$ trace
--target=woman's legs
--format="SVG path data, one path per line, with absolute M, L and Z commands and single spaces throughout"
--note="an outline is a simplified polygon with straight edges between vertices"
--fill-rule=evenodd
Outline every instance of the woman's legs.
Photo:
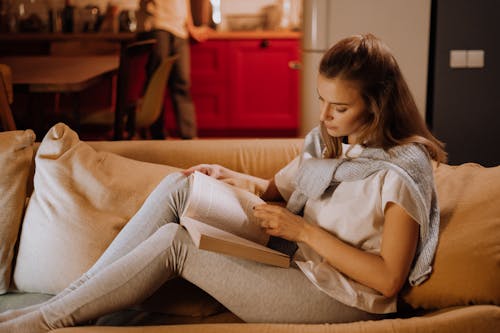
M 252 262 L 197 249 L 185 231 L 176 224 L 167 222 L 178 220 L 177 212 L 182 211 L 186 200 L 188 187 L 184 176 L 176 175 L 167 177 L 147 199 L 143 206 L 116 238 L 103 255 L 81 280 L 79 286 L 22 317 L 0 324 L 0 333 L 11 332 L 44 332 L 50 329 L 78 324 L 137 303 L 146 298 L 171 277 L 179 275 L 204 289 L 242 319 L 249 322 L 301 322 L 305 323 L 350 321 L 376 318 L 371 315 L 359 310 L 343 305 L 320 291 L 296 268 L 284 269 Z M 170 191 L 175 184 L 179 185 L 175 191 Z
M 371 315 L 359 310 L 343 305 L 321 292 L 309 282 L 297 268 L 284 269 L 265 265 L 197 249 L 194 245 L 186 231 L 176 224 L 167 224 L 160 228 L 150 237 L 129 253 L 97 272 L 92 278 L 75 290 L 55 301 L 41 307 L 39 311 L 35 311 L 17 319 L 0 324 L 0 333 L 14 332 L 45 332 L 52 329 L 79 324 L 110 312 L 136 304 L 149 296 L 168 279 L 180 275 L 205 290 L 245 321 L 252 322 L 322 323 L 327 322 L 340 322 L 376 318 Z
M 54 301 L 73 291 L 88 280 L 94 274 L 130 251 L 147 238 L 163 225 L 167 223 L 178 221 L 178 212 L 183 211 L 188 194 L 188 182 L 186 177 L 180 173 L 174 173 L 164 178 L 148 197 L 142 206 L 125 226 L 102 255 L 92 267 L 78 279 L 72 283 L 65 289 L 51 299 L 44 303 L 5 312 L 0 315 L 0 322 L 12 319 L 37 309 L 43 305 Z
M 174 239 L 181 228 L 178 224 L 170 223 L 160 228 L 156 232 L 127 254 L 100 270 L 87 281 L 74 290 L 59 298 L 42 306 L 38 309 L 15 319 L 0 324 L 0 333 L 15 332 L 22 333 L 47 332 L 52 329 L 81 324 L 105 314 L 136 304 L 148 297 L 166 281 L 174 275 L 176 259 L 171 260 L 167 258 L 182 258 L 182 248 L 174 246 Z
M 246 322 L 285 323 L 318 323 L 349 322 L 363 320 L 378 319 L 381 315 L 374 315 L 340 303 L 320 290 L 310 282 L 301 270 L 294 265 L 287 269 L 272 266 L 206 251 L 199 250 L 191 243 L 185 242 L 189 248 L 187 255 L 179 275 L 204 290 L 211 295 L 233 313 Z

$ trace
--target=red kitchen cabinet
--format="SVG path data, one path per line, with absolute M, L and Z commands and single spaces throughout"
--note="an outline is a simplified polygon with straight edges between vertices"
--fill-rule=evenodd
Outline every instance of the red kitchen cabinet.
M 298 71 L 292 68 L 292 63 L 298 61 L 299 55 L 299 49 L 297 41 L 283 40 L 246 40 L 244 41 L 232 41 L 230 48 L 230 59 L 231 63 L 230 82 L 232 82 L 232 88 L 230 96 L 230 106 L 229 123 L 231 127 L 245 129 L 279 129 L 296 130 L 298 126 L 299 93 L 298 88 L 299 82 Z
M 224 129 L 228 127 L 228 91 L 229 61 L 228 43 L 220 40 L 213 40 L 202 43 L 194 44 L 191 47 L 191 68 L 192 86 L 191 90 L 197 114 L 198 127 L 201 131 L 205 129 Z
M 206 136 L 228 137 L 233 136 L 296 136 L 298 127 L 299 97 L 299 71 L 292 66 L 299 60 L 299 39 L 217 39 L 191 45 L 191 58 L 192 94 L 196 109 L 199 133 L 201 137 Z M 170 133 L 175 134 L 175 126 L 170 101 L 167 101 L 167 127 Z

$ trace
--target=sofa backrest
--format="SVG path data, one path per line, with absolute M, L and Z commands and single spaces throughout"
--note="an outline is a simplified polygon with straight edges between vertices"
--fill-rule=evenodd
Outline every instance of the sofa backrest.
M 146 162 L 168 165 L 180 168 L 186 168 L 199 164 L 219 164 L 237 171 L 250 174 L 267 179 L 271 177 L 291 160 L 299 154 L 302 146 L 303 139 L 210 139 L 188 140 L 169 140 L 155 141 L 151 140 L 135 141 L 87 141 L 89 145 L 98 151 L 108 151 L 129 158 Z M 39 142 L 35 146 L 35 154 L 38 148 Z M 32 190 L 32 182 L 27 188 Z
M 187 168 L 197 164 L 205 163 L 210 164 L 220 164 L 237 171 L 247 173 L 264 178 L 270 178 L 279 170 L 300 153 L 302 139 L 216 139 L 212 140 L 206 139 L 205 140 L 159 141 L 106 142 L 88 142 L 97 150 L 104 150 L 116 153 L 123 156 L 147 162 L 164 164 L 181 168 Z

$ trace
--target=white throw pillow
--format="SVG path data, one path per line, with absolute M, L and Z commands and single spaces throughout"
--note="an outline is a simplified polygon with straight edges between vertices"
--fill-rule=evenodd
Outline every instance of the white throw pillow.
M 32 165 L 33 155 L 33 144 L 35 140 L 35 135 L 32 130 L 20 131 L 0 132 L 0 294 L 5 293 L 8 289 L 10 284 L 15 243 L 16 243 L 20 226 L 26 198 L 27 179 Z
M 179 169 L 163 165 L 142 162 L 130 159 L 108 152 L 97 152 L 85 142 L 80 141 L 77 134 L 64 124 L 58 124 L 49 130 L 38 150 L 35 161 L 34 191 L 27 208 L 23 224 L 14 276 L 15 287 L 20 291 L 56 294 L 89 268 L 98 258 L 117 234 L 140 207 L 148 195 L 166 175 Z

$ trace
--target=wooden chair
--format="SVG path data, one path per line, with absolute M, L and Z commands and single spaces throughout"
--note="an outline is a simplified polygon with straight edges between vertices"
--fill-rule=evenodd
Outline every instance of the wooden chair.
M 127 130 L 130 138 L 134 137 L 137 130 L 142 130 L 144 138 L 149 138 L 149 128 L 158 118 L 162 112 L 166 86 L 170 72 L 177 56 L 170 56 L 172 57 L 165 58 L 153 74 L 145 90 L 143 97 L 138 100 L 138 102 L 133 110 L 129 110 Z
M 125 124 L 128 120 L 131 110 L 135 110 L 136 105 L 143 94 L 146 81 L 146 64 L 156 42 L 153 38 L 149 40 L 135 41 L 130 43 L 121 50 L 116 89 L 116 99 L 114 109 L 107 108 L 95 111 L 81 117 L 80 123 L 82 131 L 89 130 L 108 131 L 112 130 L 112 137 L 117 140 L 121 140 L 124 136 Z
M 13 101 L 12 78 L 12 73 L 10 67 L 4 64 L 0 64 L 0 122 L 1 126 L 0 130 L 9 131 L 16 130 L 16 125 L 13 117 L 12 112 L 10 105 Z

